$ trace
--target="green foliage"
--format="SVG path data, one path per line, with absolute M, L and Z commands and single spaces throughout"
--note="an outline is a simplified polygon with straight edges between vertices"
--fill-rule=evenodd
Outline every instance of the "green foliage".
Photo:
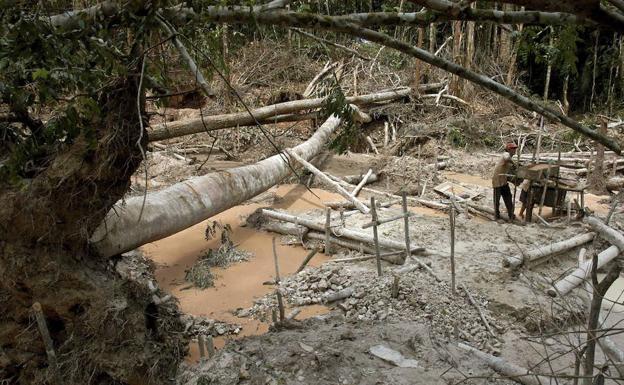
M 357 140 L 359 133 L 358 127 L 353 120 L 353 111 L 349 104 L 347 103 L 346 98 L 339 85 L 335 84 L 328 96 L 326 98 L 322 111 L 323 116 L 320 120 L 326 120 L 330 115 L 335 115 L 343 121 L 342 128 L 335 139 L 330 144 L 330 148 L 333 149 L 339 153 L 343 153 L 347 151 L 353 143 Z
M 451 127 L 447 135 L 447 139 L 452 146 L 456 147 L 460 147 L 462 148 L 466 146 L 466 139 L 461 129 L 457 127 Z
M 128 68 L 134 67 L 140 58 L 138 48 L 153 20 L 149 13 L 138 16 L 135 9 L 128 7 L 119 18 L 105 18 L 94 20 L 82 20 L 68 27 L 53 27 L 46 17 L 49 12 L 43 3 L 25 7 L 13 2 L 4 2 L 0 6 L 3 10 L 0 14 L 0 102 L 19 118 L 17 122 L 6 125 L 2 128 L 13 132 L 12 140 L 1 143 L 0 148 L 7 150 L 8 156 L 0 167 L 0 180 L 15 180 L 32 177 L 37 170 L 46 166 L 48 156 L 73 143 L 78 136 L 83 135 L 91 147 L 95 145 L 97 138 L 93 123 L 101 113 L 98 101 L 102 90 L 115 79 L 128 76 Z M 132 32 L 128 32 L 119 25 L 130 25 Z

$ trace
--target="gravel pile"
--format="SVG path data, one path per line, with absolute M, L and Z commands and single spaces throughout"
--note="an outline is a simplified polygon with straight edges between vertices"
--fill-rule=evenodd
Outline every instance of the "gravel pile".
M 462 289 L 454 296 L 447 284 L 437 282 L 425 272 L 417 270 L 399 275 L 398 292 L 396 298 L 391 295 L 395 276 L 388 271 L 379 279 L 375 271 L 362 267 L 325 264 L 319 268 L 309 268 L 283 281 L 280 289 L 288 304 L 292 306 L 303 306 L 313 304 L 325 304 L 340 308 L 348 320 L 361 321 L 420 321 L 430 325 L 432 333 L 440 337 L 464 340 L 476 347 L 493 354 L 500 354 L 500 343 L 496 337 L 489 333 L 480 318 L 477 310 L 469 301 Z M 268 295 L 256 301 L 254 307 L 243 312 L 246 315 L 264 316 L 269 313 L 269 309 L 276 306 L 275 295 Z M 502 333 L 504 329 L 488 314 L 486 300 L 472 293 L 473 297 L 481 309 L 495 334 Z M 347 295 L 344 299 L 332 301 L 336 296 Z
M 196 337 L 199 335 L 210 335 L 214 337 L 228 335 L 238 335 L 242 329 L 242 325 L 231 324 L 202 317 L 188 314 L 181 315 L 181 321 L 185 324 L 184 334 L 191 338 Z

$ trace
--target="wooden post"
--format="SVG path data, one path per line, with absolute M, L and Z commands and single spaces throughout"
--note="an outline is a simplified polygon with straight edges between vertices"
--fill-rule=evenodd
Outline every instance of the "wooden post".
M 199 334 L 198 337 L 198 342 L 200 358 L 204 358 L 206 357 L 205 346 L 205 338 L 203 334 Z
M 389 142 L 389 124 L 386 120 L 384 123 L 384 148 L 385 150 L 388 146 Z
M 208 334 L 205 341 L 206 350 L 208 357 L 212 357 L 214 355 L 215 351 L 213 339 L 212 335 Z
M 279 310 L 279 318 L 280 322 L 283 322 L 285 317 L 285 313 L 282 295 L 280 291 L 280 281 L 281 281 L 280 277 L 278 259 L 276 250 L 275 237 L 273 237 L 272 239 L 273 255 L 274 256 L 275 272 L 276 294 Z
M 455 259 L 455 206 L 453 201 L 453 197 L 451 197 L 452 204 L 450 206 L 449 214 L 450 224 L 450 235 L 451 249 L 450 253 L 451 263 L 451 286 L 453 294 L 457 293 L 456 292 L 456 282 Z
M 42 308 L 39 302 L 35 302 L 32 306 L 35 316 L 38 328 L 44 343 L 48 361 L 48 366 L 54 378 L 56 385 L 60 385 L 64 383 L 63 382 L 58 369 L 58 364 L 56 355 L 46 322 L 45 317 L 43 313 Z
M 319 250 L 318 248 L 313 248 L 308 254 L 300 266 L 295 273 L 296 274 L 300 272 L 305 268 L 308 263 L 314 256 Z
M 344 207 L 340 207 L 339 210 L 340 215 L 341 227 L 346 227 L 344 211 L 345 210 Z
M 377 215 L 375 201 L 375 197 L 370 198 L 371 202 L 370 209 L 372 217 L 372 221 L 374 222 L 373 229 L 374 241 L 376 257 L 377 268 L 378 276 L 382 275 L 381 261 L 380 254 L 380 250 L 378 238 L 377 219 Z M 408 252 L 409 254 L 409 249 Z
M 325 253 L 326 255 L 331 256 L 331 213 L 329 208 L 326 208 L 326 213 L 325 234 Z
M 402 203 L 404 219 L 404 231 L 405 235 L 406 253 L 406 259 L 410 257 L 411 253 L 410 241 L 409 220 L 409 215 L 408 217 L 409 212 L 407 208 L 407 195 L 405 191 L 403 191 L 402 196 Z
M 394 275 L 393 280 L 392 288 L 392 292 L 391 294 L 392 298 L 398 298 L 399 290 L 399 284 L 400 278 L 398 275 Z
M 531 180 L 529 183 L 527 194 L 527 203 L 525 217 L 525 222 L 530 223 L 532 220 L 534 201 L 533 181 Z
M 542 211 L 546 196 L 548 187 L 548 183 L 550 176 L 550 168 L 548 168 L 546 174 L 546 176 L 544 180 L 544 185 L 538 211 L 538 215 L 540 216 L 542 215 Z

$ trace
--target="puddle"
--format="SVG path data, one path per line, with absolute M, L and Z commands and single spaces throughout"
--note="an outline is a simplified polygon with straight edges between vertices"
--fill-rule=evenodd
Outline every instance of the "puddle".
M 181 310 L 187 314 L 199 315 L 222 321 L 240 324 L 244 327 L 236 338 L 265 333 L 269 325 L 253 319 L 236 317 L 231 313 L 238 308 L 246 308 L 252 306 L 254 300 L 270 292 L 272 287 L 262 283 L 274 278 L 275 273 L 272 248 L 273 234 L 241 226 L 243 219 L 260 207 L 266 207 L 267 204 L 256 203 L 234 207 L 205 221 L 162 240 L 145 245 L 141 249 L 158 265 L 155 274 L 160 286 L 179 300 Z M 218 247 L 220 239 L 205 240 L 204 234 L 207 224 L 217 220 L 232 227 L 232 241 L 241 249 L 253 252 L 251 261 L 234 264 L 225 269 L 215 267 L 212 271 L 216 276 L 214 287 L 203 290 L 193 288 L 181 290 L 189 285 L 184 279 L 185 272 L 205 249 Z M 318 189 L 311 189 L 318 197 L 313 196 L 304 186 L 290 185 L 282 185 L 269 190 L 281 199 L 271 207 L 285 209 L 291 212 L 304 211 L 323 207 L 321 202 L 343 200 L 339 195 Z M 299 247 L 280 245 L 278 235 L 277 246 L 280 275 L 286 276 L 295 272 L 309 251 Z M 320 306 L 306 307 L 297 317 L 301 319 L 327 312 L 327 308 Z M 318 266 L 330 258 L 319 252 L 309 264 L 313 266 Z M 197 344 L 191 344 L 190 361 L 199 358 Z M 226 343 L 225 338 L 220 337 L 215 339 L 215 347 L 220 348 Z

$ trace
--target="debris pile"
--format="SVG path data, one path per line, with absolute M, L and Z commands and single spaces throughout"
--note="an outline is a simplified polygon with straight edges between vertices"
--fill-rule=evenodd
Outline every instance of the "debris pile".
M 419 270 L 398 275 L 398 290 L 393 290 L 395 276 L 388 273 L 379 278 L 375 271 L 361 267 L 344 267 L 333 265 L 325 265 L 318 268 L 308 269 L 283 281 L 280 289 L 289 304 L 293 306 L 301 306 L 313 304 L 335 304 L 342 310 L 347 319 L 361 321 L 418 321 L 430 324 L 432 332 L 441 337 L 448 338 L 460 338 L 483 350 L 493 354 L 500 354 L 500 344 L 495 335 L 489 332 L 480 317 L 479 312 L 470 302 L 463 291 L 453 294 L 446 284 L 437 282 L 428 274 Z M 277 305 L 273 295 L 268 295 L 256 301 L 253 308 L 244 312 L 245 314 L 263 316 L 269 313 L 269 309 Z M 481 311 L 498 333 L 502 333 L 505 329 L 489 316 L 486 308 L 487 302 L 473 294 Z
M 242 325 L 232 324 L 203 317 L 187 314 L 183 314 L 181 318 L 184 325 L 184 334 L 190 338 L 196 337 L 200 335 L 210 335 L 214 337 L 228 335 L 238 335 L 242 329 Z

